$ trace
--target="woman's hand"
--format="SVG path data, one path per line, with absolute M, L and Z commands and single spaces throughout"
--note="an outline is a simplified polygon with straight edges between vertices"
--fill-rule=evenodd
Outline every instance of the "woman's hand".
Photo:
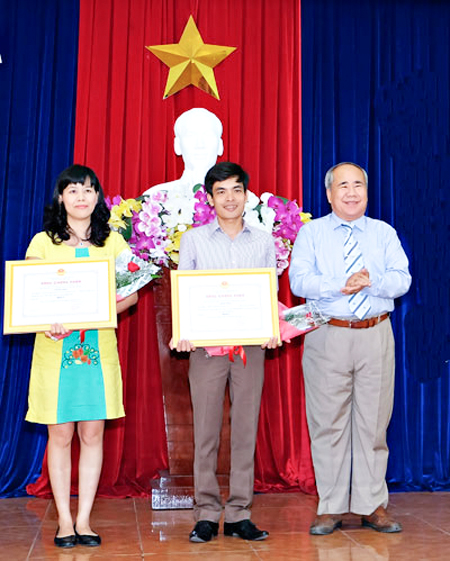
M 136 292 L 118 301 L 116 306 L 117 314 L 121 313 L 130 307 L 136 304 L 138 300 L 138 293 Z
M 44 333 L 46 337 L 56 341 L 62 338 L 70 333 L 71 331 L 65 328 L 62 324 L 57 323 L 55 323 L 50 326 L 50 331 L 45 331 Z

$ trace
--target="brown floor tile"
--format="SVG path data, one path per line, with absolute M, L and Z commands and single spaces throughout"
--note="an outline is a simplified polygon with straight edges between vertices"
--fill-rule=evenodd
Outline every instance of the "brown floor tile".
M 207 543 L 191 543 L 188 538 L 189 531 L 183 535 L 166 535 L 162 532 L 159 536 L 155 535 L 142 537 L 143 550 L 145 554 L 153 553 L 156 554 L 175 553 L 196 554 L 217 554 L 226 552 L 245 553 L 251 553 L 251 547 L 249 543 L 243 540 L 225 537 L 221 534 L 216 538 Z
M 2 528 L 0 532 L 0 561 L 13 561 L 25 560 L 35 539 L 39 529 L 39 521 L 35 527 L 31 526 L 22 526 Z M 0 506 L 2 506 L 2 502 L 0 500 Z
M 128 553 L 117 554 L 109 552 L 108 554 L 101 551 L 102 548 L 80 548 L 76 547 L 70 550 L 58 550 L 57 548 L 52 552 L 49 550 L 44 557 L 30 556 L 28 561 L 142 561 L 143 558 L 141 554 L 136 555 Z
M 310 508 L 315 512 L 317 505 L 317 497 L 313 495 L 308 495 L 296 492 L 294 493 L 283 493 L 261 494 L 254 495 L 253 509 L 263 507 L 265 508 L 270 507 L 274 508 L 292 506 L 306 506 Z
M 187 538 L 194 525 L 192 510 L 166 511 L 152 511 L 149 499 L 96 499 L 92 517 L 92 525 L 102 535 L 103 543 L 100 548 L 85 548 L 78 546 L 71 550 L 62 550 L 54 547 L 53 540 L 57 524 L 56 512 L 53 501 L 30 498 L 8 499 L 0 500 L 0 561 L 161 561 L 170 559 L 177 561 L 282 561 L 286 560 L 307 561 L 447 561 L 450 557 L 450 493 L 404 493 L 391 495 L 389 509 L 392 515 L 403 524 L 404 532 L 397 534 L 386 535 L 361 527 L 360 516 L 345 515 L 343 528 L 328 536 L 310 536 L 308 532 L 310 523 L 314 519 L 317 501 L 316 497 L 296 493 L 255 495 L 252 518 L 259 527 L 270 532 L 269 538 L 261 542 L 250 542 L 224 536 L 222 522 L 219 537 L 206 544 L 191 544 Z M 77 502 L 75 497 L 71 502 L 72 512 L 76 511 Z
M 347 536 L 343 535 L 341 531 L 336 531 L 332 535 L 326 536 L 310 536 L 308 532 L 296 533 L 278 533 L 272 534 L 265 542 L 256 542 L 252 543 L 252 549 L 257 552 L 261 559 L 266 560 L 275 559 L 286 560 L 295 559 L 309 561 L 324 560 L 328 561 L 330 552 L 339 552 L 342 557 L 342 561 L 347 561 L 349 552 L 353 543 Z M 341 561 L 339 556 L 334 559 L 330 557 L 330 561 Z M 364 558 L 360 561 L 366 561 Z
M 251 551 L 247 552 L 203 552 L 197 553 L 175 552 L 166 554 L 144 555 L 144 561 L 165 561 L 169 560 L 174 561 L 257 561 L 261 558 L 254 552 Z
M 0 528 L 27 526 L 31 526 L 35 527 L 45 517 L 50 505 L 52 501 L 24 497 L 26 498 L 0 499 Z
M 260 509 L 253 509 L 252 514 L 252 521 L 260 528 L 269 532 L 271 535 L 275 533 L 285 533 L 289 532 L 298 533 L 307 533 L 311 524 L 316 514 L 307 507 L 290 507 L 284 507 Z

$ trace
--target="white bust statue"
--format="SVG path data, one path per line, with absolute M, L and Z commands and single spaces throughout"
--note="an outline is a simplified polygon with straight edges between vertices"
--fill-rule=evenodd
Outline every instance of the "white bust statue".
M 174 126 L 175 137 L 174 142 L 174 150 L 176 154 L 182 156 L 185 168 L 181 177 L 176 180 L 156 185 L 150 188 L 143 193 L 145 195 L 158 190 L 175 190 L 189 193 L 196 184 L 203 184 L 206 173 L 216 162 L 218 156 L 222 155 L 224 150 L 222 138 L 223 127 L 221 122 L 215 114 L 203 108 L 193 108 L 181 114 L 177 119 Z

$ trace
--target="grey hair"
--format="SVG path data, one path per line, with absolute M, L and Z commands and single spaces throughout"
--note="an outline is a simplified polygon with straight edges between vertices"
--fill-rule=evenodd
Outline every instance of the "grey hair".
M 350 165 L 360 170 L 363 174 L 366 186 L 368 185 L 368 176 L 366 170 L 360 166 L 352 162 L 341 162 L 331 167 L 327 172 L 325 176 L 325 181 L 324 179 L 326 189 L 330 189 L 334 178 L 333 174 L 334 170 L 341 166 L 346 165 Z

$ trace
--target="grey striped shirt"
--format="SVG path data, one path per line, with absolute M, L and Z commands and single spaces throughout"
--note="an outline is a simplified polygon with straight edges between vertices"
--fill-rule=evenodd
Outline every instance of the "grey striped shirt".
M 242 231 L 232 240 L 220 227 L 216 218 L 212 223 L 188 231 L 181 237 L 179 270 L 218 269 L 253 268 L 276 267 L 276 260 L 274 240 L 270 234 L 261 229 L 250 226 L 245 223 Z

